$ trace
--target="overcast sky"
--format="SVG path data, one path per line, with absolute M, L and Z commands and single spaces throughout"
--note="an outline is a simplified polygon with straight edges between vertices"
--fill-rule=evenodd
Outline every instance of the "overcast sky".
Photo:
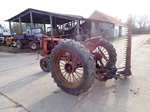
M 114 17 L 121 18 L 122 21 L 125 22 L 129 14 L 138 15 L 150 15 L 150 1 L 146 0 L 2 0 L 0 4 L 0 24 L 4 25 L 4 20 L 6 20 L 23 11 L 28 8 L 32 8 L 41 10 L 46 11 L 61 13 L 67 14 L 71 14 L 80 15 L 84 17 L 88 17 L 96 10 L 97 10 L 104 13 Z

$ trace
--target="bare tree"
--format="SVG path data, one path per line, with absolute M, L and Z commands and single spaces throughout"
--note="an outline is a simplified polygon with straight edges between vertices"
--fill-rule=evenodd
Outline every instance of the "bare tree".
M 150 24 L 149 16 L 148 15 L 144 15 L 142 16 L 138 16 L 136 17 L 137 27 L 140 28 L 145 28 L 149 26 Z
M 12 28 L 13 32 L 18 34 L 21 33 L 22 33 L 25 31 L 26 31 L 26 24 L 24 23 L 22 23 L 22 27 L 23 32 L 20 31 L 22 30 L 21 29 L 20 24 L 18 23 L 13 23 Z
M 20 32 L 20 27 L 19 23 L 13 23 L 12 28 L 13 32 L 19 34 Z
M 135 15 L 133 16 L 132 17 L 132 25 L 133 33 L 136 34 L 145 34 L 150 33 L 150 19 L 148 15 L 141 15 L 139 16 Z

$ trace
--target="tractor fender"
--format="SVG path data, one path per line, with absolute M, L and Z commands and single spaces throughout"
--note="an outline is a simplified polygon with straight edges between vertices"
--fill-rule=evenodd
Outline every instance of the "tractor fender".
M 33 40 L 35 39 L 31 38 L 27 41 L 31 42 L 29 41 L 35 41 Z
M 99 36 L 98 37 L 94 37 L 87 39 L 83 42 L 81 43 L 88 49 L 90 50 L 88 51 L 93 51 L 99 44 L 100 43 L 100 39 L 103 37 Z

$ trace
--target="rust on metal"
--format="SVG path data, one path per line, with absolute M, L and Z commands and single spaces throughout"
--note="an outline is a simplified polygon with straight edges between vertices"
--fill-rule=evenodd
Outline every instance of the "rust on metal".
M 131 54 L 132 40 L 132 17 L 130 14 L 128 24 L 128 32 L 127 45 L 126 57 L 126 61 L 125 65 L 126 65 L 124 72 L 124 75 L 128 76 L 132 74 L 131 71 Z
M 65 50 L 59 51 L 58 50 L 57 54 L 54 59 L 55 61 L 55 63 L 53 63 L 55 67 L 54 68 L 55 73 L 56 71 L 56 76 L 66 87 L 73 88 L 77 87 L 82 83 L 84 75 L 83 67 L 83 63 L 81 59 L 75 54 L 74 53 L 74 52 L 67 50 L 63 49 Z

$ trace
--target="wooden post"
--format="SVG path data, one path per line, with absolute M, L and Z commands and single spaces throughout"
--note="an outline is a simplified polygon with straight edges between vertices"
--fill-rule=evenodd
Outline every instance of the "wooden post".
M 22 27 L 21 18 L 19 16 L 19 20 L 20 28 L 20 32 L 22 35 L 23 32 Z
M 32 12 L 30 10 L 30 15 L 31 27 L 33 27 L 33 19 Z
M 11 36 L 12 36 L 12 32 L 11 21 L 9 21 L 9 27 Z
M 79 37 L 79 30 L 80 24 L 80 20 L 77 20 L 77 34 Z
M 46 33 L 46 27 L 45 22 L 43 22 L 44 26 L 44 30 Z
M 51 35 L 53 38 L 53 27 L 52 16 L 51 15 L 49 16 L 50 18 L 51 30 Z

